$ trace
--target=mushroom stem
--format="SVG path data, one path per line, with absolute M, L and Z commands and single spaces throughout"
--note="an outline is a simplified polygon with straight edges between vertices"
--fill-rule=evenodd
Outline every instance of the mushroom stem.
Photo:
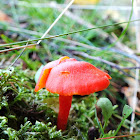
M 69 112 L 71 107 L 72 99 L 73 96 L 67 96 L 59 95 L 59 112 L 57 122 L 57 129 L 60 130 L 61 128 L 62 131 L 66 129 L 67 125 L 67 123 Z

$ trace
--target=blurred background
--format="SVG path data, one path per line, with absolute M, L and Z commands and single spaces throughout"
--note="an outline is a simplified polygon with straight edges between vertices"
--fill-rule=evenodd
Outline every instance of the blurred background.
M 40 67 L 42 65 L 66 55 L 70 57 L 75 58 L 80 61 L 86 61 L 94 65 L 104 71 L 108 72 L 112 78 L 110 86 L 105 90 L 96 95 L 97 98 L 102 97 L 108 97 L 114 105 L 118 104 L 118 110 L 122 110 L 122 108 L 125 104 L 129 104 L 134 110 L 132 117 L 129 118 L 129 123 L 123 127 L 122 134 L 126 134 L 126 132 L 140 132 L 140 86 L 139 88 L 140 76 L 139 72 L 140 66 L 140 21 L 135 21 L 130 23 L 127 21 L 140 19 L 140 4 L 139 0 L 134 0 L 133 5 L 131 0 L 75 0 L 74 4 L 69 8 L 47 35 L 47 37 L 63 34 L 69 34 L 62 36 L 43 40 L 39 45 L 35 46 L 27 47 L 23 54 L 20 57 L 13 65 L 17 72 L 21 70 L 28 71 L 25 75 L 28 74 L 32 75 L 32 83 L 28 88 L 33 91 L 35 85 L 34 78 L 35 73 Z M 70 1 L 68 0 L 4 0 L 0 0 L 0 51 L 8 49 L 15 48 L 15 51 L 7 51 L 0 54 L 0 69 L 3 70 L 10 66 L 20 54 L 22 50 L 16 48 L 27 44 L 20 41 L 30 40 L 40 38 L 60 14 Z M 85 31 L 80 31 L 76 33 L 69 33 L 81 30 L 87 29 L 95 27 L 98 28 Z M 124 24 L 112 25 L 120 22 L 127 22 Z M 14 43 L 13 45 L 3 46 L 3 44 Z M 119 118 L 117 115 L 115 123 L 117 124 L 117 120 Z M 21 44 L 16 44 L 16 42 L 21 42 Z M 36 43 L 34 40 L 30 43 Z M 105 27 L 101 27 L 101 26 L 109 25 Z M 120 111 L 118 115 L 122 115 Z M 18 74 L 19 78 L 22 75 Z

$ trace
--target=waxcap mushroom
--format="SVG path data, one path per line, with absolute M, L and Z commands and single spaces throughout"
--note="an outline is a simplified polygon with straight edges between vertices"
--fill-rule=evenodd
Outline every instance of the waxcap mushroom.
M 36 85 L 35 90 L 36 92 L 42 88 L 45 87 L 50 92 L 59 94 L 59 112 L 57 120 L 57 126 L 58 130 L 61 129 L 62 131 L 66 129 L 68 117 L 71 106 L 72 99 L 73 95 L 88 95 L 95 92 L 103 90 L 108 87 L 109 83 L 110 85 L 109 79 L 111 79 L 111 77 L 106 73 L 100 70 L 91 64 L 86 62 L 81 61 L 77 61 L 76 59 L 65 56 L 55 61 L 53 61 L 45 65 L 41 73 L 38 81 Z
M 56 93 L 64 96 L 79 95 L 88 95 L 95 92 L 100 91 L 108 87 L 109 83 L 110 83 L 109 80 L 110 79 L 112 78 L 106 73 L 100 70 L 91 64 L 86 62 L 80 61 L 74 61 L 76 60 L 70 61 L 68 59 L 66 60 L 60 64 L 54 67 L 50 72 L 46 82 L 46 89 L 51 92 L 54 93 Z

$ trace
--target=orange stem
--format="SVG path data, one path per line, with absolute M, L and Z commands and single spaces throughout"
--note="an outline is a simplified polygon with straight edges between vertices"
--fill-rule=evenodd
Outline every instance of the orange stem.
M 57 129 L 60 130 L 61 128 L 62 131 L 66 129 L 67 125 L 67 121 L 68 119 L 69 113 L 71 106 L 72 100 L 72 96 L 67 96 L 59 95 L 59 112 L 57 120 Z

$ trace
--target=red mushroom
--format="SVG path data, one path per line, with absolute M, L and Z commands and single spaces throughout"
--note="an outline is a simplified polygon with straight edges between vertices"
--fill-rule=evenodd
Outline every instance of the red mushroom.
M 108 87 L 110 83 L 108 80 L 112 78 L 106 73 L 100 70 L 91 64 L 86 62 L 80 61 L 78 61 L 75 59 L 66 56 L 59 59 L 60 60 L 53 61 L 45 65 L 42 71 L 37 84 L 36 85 L 35 90 L 36 92 L 41 89 L 41 88 L 46 87 L 46 89 L 52 93 L 56 93 L 59 94 L 59 112 L 57 122 L 57 128 L 62 130 L 66 129 L 69 112 L 69 111 L 71 107 L 72 97 L 74 95 L 88 95 L 95 92 L 103 90 Z

